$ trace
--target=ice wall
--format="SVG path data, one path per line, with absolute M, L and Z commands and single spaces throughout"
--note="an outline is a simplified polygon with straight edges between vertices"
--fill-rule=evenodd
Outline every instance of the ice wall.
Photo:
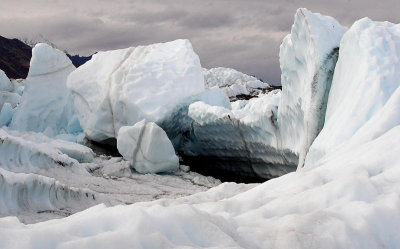
M 327 108 L 325 125 L 311 147 L 307 156 L 306 165 L 312 165 L 327 154 L 343 147 L 356 146 L 373 140 L 389 129 L 399 124 L 400 94 L 400 25 L 386 22 L 374 22 L 366 17 L 354 23 L 344 36 L 340 45 L 340 54 L 334 75 Z
M 307 152 L 313 141 L 323 127 L 327 100 L 331 84 L 332 77 L 338 54 L 339 43 L 346 29 L 337 22 L 334 18 L 313 13 L 305 9 L 299 9 L 295 15 L 295 20 L 289 35 L 285 37 L 280 48 L 280 65 L 282 73 L 281 77 L 282 89 L 282 95 L 278 110 L 278 115 L 277 119 L 279 128 L 279 148 L 283 150 L 289 150 L 299 156 L 299 167 L 302 167 Z

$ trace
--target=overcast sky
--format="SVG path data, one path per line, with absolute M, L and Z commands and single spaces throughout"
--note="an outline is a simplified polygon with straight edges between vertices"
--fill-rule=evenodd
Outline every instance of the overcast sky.
M 231 67 L 248 74 L 255 75 L 270 83 L 280 83 L 279 57 L 279 46 L 284 36 L 290 32 L 294 14 L 297 8 L 305 7 L 312 11 L 335 17 L 342 25 L 349 26 L 356 20 L 366 16 L 379 21 L 387 20 L 396 23 L 400 23 L 400 0 L 328 0 L 310 0 L 304 1 L 288 0 L 272 1 L 250 0 L 246 1 L 232 0 L 189 0 L 185 1 L 175 0 L 139 0 L 135 1 L 121 0 L 110 1 L 106 0 L 71 0 L 67 1 L 47 0 L 24 1 L 20 0 L 0 0 L 0 35 L 8 37 L 34 37 L 41 34 L 60 48 L 65 49 L 72 53 L 79 53 L 85 55 L 101 50 L 107 50 L 167 41 L 179 38 L 189 38 L 199 56 L 203 67 L 210 68 L 220 66 Z

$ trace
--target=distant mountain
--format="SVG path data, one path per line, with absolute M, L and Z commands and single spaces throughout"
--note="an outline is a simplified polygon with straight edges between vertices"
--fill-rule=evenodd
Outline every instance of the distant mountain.
M 82 65 L 88 61 L 92 58 L 92 55 L 88 56 L 72 55 L 71 55 L 67 53 L 66 53 L 67 55 L 70 59 L 75 67 L 78 67 Z
M 0 69 L 4 71 L 9 78 L 17 79 L 18 78 L 26 78 L 29 70 L 30 61 L 32 54 L 31 47 L 21 41 L 17 39 L 10 39 L 0 36 Z
M 37 35 L 28 37 L 24 37 L 18 38 L 18 39 L 32 48 L 37 44 L 40 43 L 45 43 L 53 47 L 54 48 L 58 48 L 56 49 L 62 50 L 59 48 L 53 43 L 46 38 L 41 34 L 39 34 Z
M 38 43 L 44 42 L 50 45 L 55 48 L 58 47 L 53 43 L 44 38 L 41 34 L 39 36 L 33 39 L 32 38 L 10 39 L 0 36 L 0 69 L 4 71 L 8 77 L 13 79 L 22 78 L 26 78 L 28 74 L 30 62 L 32 55 L 32 48 Z M 64 51 L 70 59 L 75 67 L 78 67 L 82 65 L 92 58 L 92 55 L 89 56 L 71 55 Z

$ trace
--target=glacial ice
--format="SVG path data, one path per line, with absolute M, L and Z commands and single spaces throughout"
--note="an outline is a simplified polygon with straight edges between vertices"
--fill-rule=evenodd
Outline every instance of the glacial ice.
M 0 91 L 11 91 L 13 88 L 11 82 L 8 78 L 6 74 L 0 69 Z
M 74 208 L 76 211 L 84 209 L 97 204 L 95 194 L 89 190 L 75 188 L 64 185 L 52 178 L 47 177 L 35 174 L 16 173 L 0 168 L 0 216 L 9 215 L 15 215 L 20 213 L 29 212 L 56 211 L 61 209 Z
M 40 133 L 24 132 L 13 131 L 2 128 L 0 131 L 0 167 L 14 172 L 23 173 L 41 173 L 52 169 L 55 167 L 59 167 L 82 174 L 87 174 L 86 170 L 78 164 L 80 162 L 91 162 L 93 159 L 93 154 L 92 150 L 84 146 L 74 143 L 61 140 L 57 140 L 51 139 Z
M 219 106 L 212 106 L 200 101 L 189 105 L 188 116 L 194 121 L 185 142 L 184 148 L 180 153 L 184 161 L 201 173 L 218 175 L 226 180 L 235 180 L 250 181 L 274 178 L 294 170 L 297 163 L 297 157 L 289 152 L 278 151 L 278 143 L 276 133 L 276 117 L 281 91 L 275 90 L 266 94 L 262 94 L 255 98 L 243 102 L 241 106 L 230 109 Z
M 217 155 L 220 160 L 236 155 L 247 160 L 250 175 L 260 169 L 278 170 L 272 167 L 254 168 L 258 159 L 272 159 L 271 155 L 282 156 L 280 148 L 287 148 L 306 157 L 305 164 L 296 171 L 260 184 L 245 184 L 225 183 L 204 192 L 180 198 L 155 200 L 150 202 L 138 202 L 146 192 L 151 200 L 172 190 L 174 197 L 183 196 L 194 181 L 199 186 L 214 184 L 205 179 L 197 182 L 197 176 L 189 176 L 181 171 L 175 172 L 182 175 L 137 175 L 127 170 L 127 162 L 117 158 L 95 158 L 92 163 L 81 163 L 92 175 L 73 172 L 69 175 L 58 175 L 67 185 L 52 188 L 53 180 L 41 177 L 12 172 L 1 163 L 0 176 L 0 215 L 28 209 L 40 210 L 69 208 L 65 201 L 49 205 L 47 197 L 65 186 L 79 186 L 79 193 L 86 193 L 81 186 L 86 186 L 97 195 L 105 196 L 107 204 L 135 203 L 110 207 L 102 204 L 62 219 L 24 225 L 14 217 L 0 218 L 0 248 L 230 248 L 398 248 L 400 244 L 398 233 L 400 226 L 400 148 L 398 144 L 400 140 L 400 26 L 385 22 L 374 22 L 366 18 L 357 21 L 344 35 L 340 43 L 340 50 L 330 89 L 330 79 L 335 62 L 334 57 L 324 61 L 335 48 L 338 37 L 332 31 L 333 19 L 314 15 L 301 8 L 296 15 L 297 25 L 307 22 L 311 31 L 303 33 L 294 26 L 293 37 L 285 38 L 283 49 L 288 49 L 282 67 L 287 81 L 282 92 L 274 91 L 247 101 L 236 101 L 229 105 L 216 107 L 200 99 L 200 94 L 173 108 L 180 128 L 186 127 L 187 117 L 194 119 L 186 138 L 187 151 L 195 154 L 204 149 L 206 155 Z M 48 141 L 34 146 L 21 135 L 21 140 L 14 138 L 15 131 L 0 130 L 0 135 L 16 143 L 24 144 L 24 148 L 43 148 L 49 149 Z M 325 37 L 327 41 L 304 47 L 305 39 L 295 40 L 304 51 L 293 50 L 297 45 L 291 43 L 294 35 L 314 36 L 313 42 Z M 291 128 L 300 129 L 305 135 L 292 132 L 294 142 L 289 142 L 282 131 Z M 85 206 L 85 194 L 81 204 L 68 196 L 81 196 L 64 188 L 72 205 Z M 282 114 L 290 123 L 285 127 L 279 118 L 282 102 L 285 107 Z M 20 200 L 9 197 L 16 192 L 20 193 Z M 39 195 L 39 202 L 29 196 Z M 289 63 L 298 63 L 297 67 L 289 67 Z M 238 165 L 231 163 L 232 171 Z M 295 101 L 288 101 L 291 95 Z M 250 152 L 256 156 L 249 157 Z
M 258 95 L 270 87 L 270 85 L 261 81 L 256 78 L 237 71 L 233 69 L 229 68 L 218 67 L 218 68 L 207 69 L 203 69 L 205 85 L 206 88 L 211 88 L 217 86 L 221 89 L 232 101 L 243 98 L 250 98 Z
M 25 86 L 21 101 L 16 110 L 10 125 L 10 128 L 21 131 L 47 132 L 45 133 L 53 136 L 62 133 L 78 133 L 81 129 L 75 125 L 77 120 L 74 116 L 73 106 L 72 106 L 69 92 L 66 86 L 66 80 L 68 76 L 75 68 L 64 53 L 46 44 L 40 43 L 35 46 L 32 51 L 32 56 L 28 76 L 24 83 Z
M 68 79 L 68 87 L 72 92 L 80 123 L 87 137 L 95 141 L 102 141 L 116 137 L 120 127 L 132 125 L 143 119 L 152 122 L 159 122 L 186 98 L 204 91 L 204 81 L 199 59 L 188 40 L 178 40 L 170 42 L 154 44 L 146 46 L 133 47 L 126 49 L 96 53 L 90 61 L 71 73 Z
M 0 114 L 0 127 L 7 126 L 9 125 L 12 119 L 14 112 L 14 111 L 11 104 L 7 102 L 8 103 L 4 103 L 1 109 Z
M 338 54 L 339 43 L 346 29 L 339 24 L 336 20 L 331 17 L 312 13 L 306 9 L 299 9 L 296 13 L 294 22 L 290 34 L 285 37 L 281 46 L 279 55 L 281 71 L 282 96 L 279 104 L 277 120 L 279 128 L 279 135 L 280 149 L 287 149 L 293 152 L 299 156 L 299 167 L 303 166 L 306 154 L 309 148 L 323 126 L 327 99 L 334 69 Z
M 117 141 L 117 148 L 121 155 L 130 163 L 133 168 L 140 173 L 152 173 L 169 172 L 177 170 L 179 166 L 179 160 L 175 153 L 174 148 L 166 133 L 158 126 L 153 122 L 146 122 L 146 120 L 142 120 L 133 126 L 124 126 L 119 129 Z
M 394 127 L 399 125 L 400 95 L 400 25 L 386 22 L 374 22 L 366 17 L 354 23 L 344 36 L 340 45 L 340 53 L 333 79 L 331 90 L 329 95 L 324 128 L 312 145 L 307 156 L 306 165 L 312 165 L 328 154 L 343 147 L 356 146 L 372 141 Z

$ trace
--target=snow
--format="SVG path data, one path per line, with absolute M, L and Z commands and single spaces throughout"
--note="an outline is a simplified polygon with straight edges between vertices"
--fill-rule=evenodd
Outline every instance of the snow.
M 119 129 L 117 141 L 117 146 L 118 150 L 123 157 L 130 162 L 131 166 L 140 173 L 155 173 L 177 171 L 179 164 L 179 160 L 175 153 L 174 148 L 166 133 L 158 126 L 153 122 L 146 122 L 146 120 L 142 120 L 133 126 L 124 126 Z
M 66 80 L 68 76 L 75 68 L 64 53 L 46 44 L 40 43 L 33 48 L 31 61 L 28 76 L 24 83 L 24 91 L 19 105 L 16 110 L 10 125 L 10 128 L 21 131 L 47 132 L 45 133 L 52 136 L 62 133 L 77 133 L 81 131 L 80 127 L 75 124 L 79 121 L 74 117 L 74 112 L 72 108 L 70 95 L 66 85 Z
M 270 88 L 269 84 L 263 82 L 252 76 L 247 75 L 230 68 L 217 67 L 219 68 L 203 69 L 205 84 L 206 88 L 211 88 L 216 86 L 220 88 L 230 99 L 235 100 L 241 97 L 240 95 L 244 95 L 252 97 L 256 96 L 262 92 L 265 89 Z
M 286 149 L 290 150 L 299 156 L 299 167 L 303 166 L 306 154 L 313 141 L 323 126 L 326 101 L 329 92 L 332 76 L 337 58 L 339 43 L 346 29 L 339 24 L 336 20 L 331 17 L 312 13 L 306 9 L 299 9 L 296 13 L 294 23 L 290 34 L 285 37 L 281 46 L 279 55 L 281 71 L 282 95 L 278 111 L 278 121 L 281 150 Z
M 120 127 L 132 125 L 143 119 L 152 122 L 159 122 L 164 118 L 178 105 L 186 98 L 204 91 L 204 81 L 198 56 L 194 52 L 189 40 L 178 40 L 170 42 L 154 44 L 146 46 L 133 47 L 126 49 L 98 53 L 88 62 L 69 75 L 68 86 L 72 92 L 80 123 L 88 138 L 95 141 L 101 141 L 116 137 Z
M 311 147 L 307 157 L 307 164 L 313 164 L 326 155 L 349 143 L 354 147 L 373 140 L 391 128 L 399 124 L 399 102 L 400 86 L 399 82 L 400 74 L 400 25 L 386 22 L 374 22 L 367 18 L 355 22 L 344 36 L 341 42 L 340 54 L 337 64 L 328 101 L 325 125 L 320 134 Z

